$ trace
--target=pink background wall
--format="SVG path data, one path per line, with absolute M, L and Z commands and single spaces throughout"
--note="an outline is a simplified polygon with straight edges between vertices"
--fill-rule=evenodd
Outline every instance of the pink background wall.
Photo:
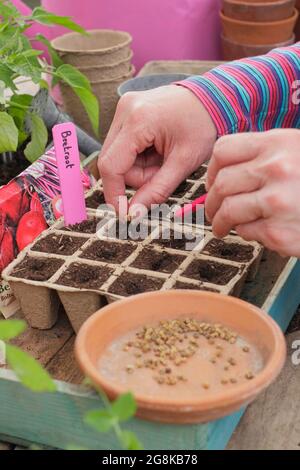
M 111 28 L 129 31 L 133 37 L 134 61 L 138 69 L 147 61 L 158 59 L 199 59 L 212 60 L 220 58 L 219 31 L 219 20 L 218 16 L 221 0 L 42 0 L 43 7 L 59 14 L 72 16 L 75 20 L 88 29 L 97 28 Z M 64 32 L 63 28 L 57 27 L 53 28 L 46 28 L 48 37 L 52 38 Z M 20 0 L 13 0 L 16 5 L 20 5 Z

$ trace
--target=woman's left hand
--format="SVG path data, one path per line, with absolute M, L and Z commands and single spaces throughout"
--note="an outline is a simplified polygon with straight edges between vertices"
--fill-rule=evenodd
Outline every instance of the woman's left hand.
M 208 195 L 206 203 L 206 215 L 212 223 L 214 234 L 218 237 L 224 237 L 233 229 L 246 240 L 257 240 L 270 249 L 276 251 L 285 256 L 295 256 L 300 257 L 300 130 L 276 130 L 260 133 L 248 133 L 222 137 L 215 145 L 211 161 L 208 168 L 207 185 Z

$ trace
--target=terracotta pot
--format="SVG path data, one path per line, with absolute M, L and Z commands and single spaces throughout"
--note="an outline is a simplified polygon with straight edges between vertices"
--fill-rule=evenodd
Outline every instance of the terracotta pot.
M 93 383 L 104 391 L 110 399 L 114 399 L 126 390 L 126 386 L 115 386 L 101 374 L 97 366 L 99 359 L 109 344 L 114 340 L 135 329 L 157 321 L 190 316 L 199 320 L 222 324 L 232 329 L 245 338 L 260 352 L 263 364 L 260 372 L 249 382 L 237 384 L 220 392 L 212 392 L 205 396 L 201 395 L 195 400 L 187 401 L 179 397 L 170 399 L 149 394 L 145 395 L 135 394 L 138 409 L 137 416 L 150 420 L 174 423 L 192 423 L 205 422 L 218 419 L 239 409 L 252 401 L 275 380 L 284 364 L 286 353 L 285 339 L 277 324 L 266 314 L 255 306 L 235 298 L 207 292 L 174 290 L 147 293 L 131 297 L 106 306 L 88 319 L 81 328 L 78 334 L 75 347 L 76 358 L 83 372 L 91 379 Z
M 131 50 L 127 58 L 121 62 L 103 66 L 93 66 L 95 67 L 87 66 L 83 66 L 77 67 L 90 81 L 95 82 L 105 80 L 114 79 L 119 77 L 128 75 L 130 73 L 131 65 L 131 60 L 134 55 Z
M 295 0 L 280 0 L 269 3 L 266 3 L 265 1 L 250 3 L 245 0 L 223 0 L 223 12 L 225 16 L 238 20 L 258 22 L 268 22 L 281 20 L 289 18 L 293 15 L 295 4 Z
M 223 56 L 223 59 L 227 61 L 240 59 L 246 57 L 251 57 L 256 56 L 263 55 L 267 53 L 273 49 L 279 47 L 285 47 L 295 43 L 295 35 L 293 35 L 291 39 L 288 41 L 281 43 L 272 44 L 268 45 L 261 45 L 257 46 L 251 45 L 244 45 L 231 41 L 223 36 L 221 36 Z
M 131 51 L 130 46 L 132 39 L 131 35 L 125 32 L 110 30 L 90 30 L 88 35 L 82 35 L 78 33 L 69 33 L 54 39 L 51 43 L 54 48 L 59 54 L 65 62 L 76 67 L 97 66 L 105 66 L 115 64 L 127 59 Z
M 103 142 L 107 134 L 111 124 L 119 98 L 117 90 L 122 83 L 130 78 L 132 78 L 135 72 L 134 66 L 131 66 L 129 72 L 125 75 L 113 79 L 91 82 L 92 90 L 98 99 L 100 107 L 100 141 Z M 64 109 L 71 116 L 72 116 L 77 125 L 99 140 L 99 136 L 95 136 L 87 115 L 83 107 L 78 98 L 69 86 L 61 83 L 60 88 L 62 96 Z
M 294 13 L 292 17 L 284 20 L 272 22 L 263 22 L 259 23 L 237 20 L 227 17 L 221 11 L 220 13 L 223 29 L 223 35 L 230 40 L 242 44 L 249 45 L 247 44 L 258 45 L 266 45 L 288 41 L 292 36 L 295 25 L 299 15 L 298 11 L 294 8 Z

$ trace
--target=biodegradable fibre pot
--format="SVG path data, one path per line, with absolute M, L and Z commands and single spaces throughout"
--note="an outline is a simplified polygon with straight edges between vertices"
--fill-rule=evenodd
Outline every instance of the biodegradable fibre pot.
M 237 20 L 227 17 L 221 11 L 220 13 L 223 30 L 223 35 L 230 40 L 245 45 L 251 44 L 252 45 L 267 45 L 287 41 L 292 37 L 294 28 L 299 15 L 298 11 L 294 8 L 294 12 L 291 18 L 283 20 L 271 22 L 260 22 L 262 23 Z
M 129 80 L 123 83 L 119 86 L 118 91 L 119 96 L 121 96 L 128 92 L 135 91 L 143 91 L 153 89 L 162 86 L 169 85 L 175 82 L 183 80 L 189 77 L 189 74 L 177 73 L 171 74 L 163 73 L 161 74 L 152 74 L 141 77 L 136 77 Z
M 276 48 L 281 47 L 285 47 L 291 45 L 295 43 L 295 35 L 292 36 L 291 39 L 285 42 L 267 45 L 246 45 L 240 44 L 230 40 L 222 35 L 221 37 L 222 47 L 223 56 L 224 60 L 235 60 L 240 59 L 246 57 L 251 57 L 256 56 L 263 55 Z
M 111 30 L 90 30 L 86 36 L 75 32 L 65 34 L 56 38 L 51 42 L 52 46 L 59 54 L 65 63 L 78 67 L 106 66 L 115 64 L 127 59 L 131 52 L 130 45 L 132 41 L 131 35 L 126 32 Z
M 223 12 L 225 16 L 238 20 L 241 20 L 251 22 L 269 22 L 283 20 L 292 17 L 293 15 L 295 4 L 295 0 L 279 0 L 272 2 L 267 2 L 263 1 L 252 3 L 245 0 L 223 0 Z
M 112 64 L 103 66 L 92 66 L 94 67 L 86 66 L 82 66 L 78 67 L 78 71 L 79 70 L 92 82 L 96 82 L 104 80 L 111 80 L 120 77 L 125 76 L 129 74 L 131 69 L 131 62 L 133 54 L 131 50 L 127 58 L 117 63 Z
M 98 100 L 100 108 L 100 141 L 103 142 L 109 130 L 116 108 L 119 98 L 117 90 L 118 90 L 119 85 L 133 76 L 135 72 L 134 66 L 132 65 L 128 74 L 113 79 L 96 81 L 91 83 L 92 90 Z M 87 132 L 87 133 L 96 137 L 94 133 L 87 115 L 79 99 L 70 87 L 64 83 L 60 83 L 60 87 L 63 100 L 64 109 L 66 113 L 72 116 L 77 125 Z
M 110 399 L 114 399 L 122 393 L 127 392 L 126 387 L 112 382 L 99 371 L 98 362 L 107 347 L 114 341 L 131 331 L 157 322 L 187 317 L 210 323 L 223 325 L 234 331 L 240 336 L 247 339 L 253 348 L 260 352 L 262 360 L 262 367 L 252 380 L 227 387 L 220 391 L 211 391 L 204 395 L 199 393 L 199 398 L 187 401 L 182 396 L 167 398 L 152 394 L 135 394 L 137 405 L 137 416 L 141 418 L 156 421 L 182 424 L 208 422 L 230 414 L 251 402 L 274 381 L 282 369 L 286 356 L 285 339 L 280 329 L 271 317 L 256 307 L 241 300 L 213 293 L 176 290 L 167 292 L 153 292 L 132 297 L 110 305 L 90 317 L 81 328 L 76 339 L 75 352 L 78 363 L 86 376 L 106 393 Z
M 75 331 L 79 329 L 84 320 L 108 302 L 113 302 L 128 296 L 152 290 L 189 289 L 208 290 L 226 295 L 239 295 L 246 281 L 254 279 L 259 268 L 264 248 L 256 242 L 246 242 L 235 234 L 231 234 L 223 240 L 216 240 L 209 225 L 192 220 L 186 223 L 182 234 L 182 224 L 172 224 L 173 231 L 170 238 L 162 239 L 162 233 L 168 235 L 170 225 L 168 217 L 153 216 L 151 223 L 145 222 L 148 229 L 146 238 L 142 240 L 120 240 L 112 230 L 116 223 L 113 213 L 101 211 L 98 207 L 104 202 L 102 183 L 100 179 L 95 186 L 86 193 L 86 205 L 88 209 L 88 220 L 81 226 L 65 227 L 61 218 L 21 252 L 18 256 L 2 273 L 3 278 L 9 282 L 20 303 L 24 315 L 31 326 L 42 329 L 50 328 L 55 322 L 61 301 Z M 207 166 L 203 164 L 172 196 L 169 201 L 173 205 L 178 206 L 195 199 L 195 195 L 204 185 Z M 186 250 L 186 242 L 193 237 L 195 242 L 192 251 Z M 135 191 L 127 189 L 126 193 L 128 197 L 132 197 Z M 176 231 L 182 236 L 178 239 L 174 237 Z

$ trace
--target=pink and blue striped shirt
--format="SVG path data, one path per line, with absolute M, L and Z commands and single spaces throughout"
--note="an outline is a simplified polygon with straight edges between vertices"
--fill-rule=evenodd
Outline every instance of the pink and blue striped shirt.
M 201 76 L 192 76 L 179 84 L 193 91 L 209 112 L 217 128 L 218 136 L 239 132 L 256 131 L 263 131 L 275 128 L 300 128 L 300 42 L 290 47 L 275 49 L 264 56 L 243 59 L 222 65 Z

